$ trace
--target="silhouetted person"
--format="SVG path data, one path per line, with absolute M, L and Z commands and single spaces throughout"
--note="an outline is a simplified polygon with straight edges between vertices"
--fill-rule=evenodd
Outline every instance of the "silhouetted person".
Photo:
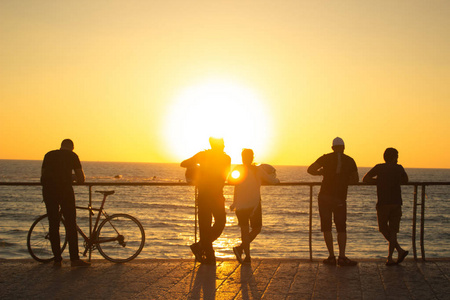
M 332 218 L 334 215 L 334 221 L 337 233 L 337 239 L 339 247 L 339 257 L 337 261 L 339 266 L 354 266 L 358 262 L 352 261 L 345 256 L 346 242 L 347 238 L 346 227 L 347 207 L 346 202 L 348 185 L 352 183 L 357 183 L 359 180 L 356 163 L 351 157 L 344 154 L 345 144 L 341 138 L 337 137 L 333 140 L 332 146 L 333 152 L 322 156 L 313 163 L 307 170 L 308 174 L 323 176 L 322 185 L 318 197 L 318 203 L 321 222 L 321 230 L 323 233 L 325 242 L 330 256 L 322 262 L 325 264 L 336 265 L 336 259 L 334 252 L 332 230 Z
M 59 207 L 65 219 L 66 234 L 68 239 L 71 264 L 72 267 L 81 266 L 89 266 L 90 263 L 80 260 L 78 249 L 78 239 L 76 227 L 76 215 L 75 198 L 72 184 L 75 179 L 77 183 L 84 183 L 85 177 L 80 161 L 76 153 L 73 152 L 74 146 L 73 142 L 69 138 L 62 141 L 60 149 L 51 151 L 45 155 L 42 166 L 41 181 L 43 188 L 43 197 L 47 210 L 49 225 L 50 240 L 54 257 L 54 266 L 61 266 L 61 255 L 59 230 L 60 222 Z M 74 169 L 74 175 L 71 173 Z
M 257 166 L 253 164 L 254 154 L 253 150 L 249 149 L 244 149 L 241 154 L 243 164 L 236 166 L 228 180 L 228 183 L 235 184 L 234 193 L 234 200 L 229 209 L 236 210 L 236 215 L 238 219 L 241 230 L 241 245 L 233 248 L 235 254 L 237 259 L 240 263 L 251 263 L 250 248 L 250 244 L 261 231 L 262 225 L 262 219 L 261 198 L 260 189 L 262 182 L 273 183 L 280 183 L 276 176 L 275 169 L 272 167 L 270 175 L 263 167 L 271 167 L 268 165 L 263 165 Z M 235 179 L 233 175 L 234 171 L 239 172 L 239 176 Z M 244 252 L 246 256 L 242 261 L 242 253 Z
M 385 164 L 378 164 L 369 171 L 363 178 L 363 182 L 368 183 L 376 183 L 377 187 L 377 196 L 378 200 L 376 205 L 379 230 L 389 243 L 386 265 L 390 266 L 402 262 L 408 254 L 398 243 L 397 236 L 399 230 L 402 213 L 402 205 L 401 184 L 406 184 L 408 181 L 408 177 L 403 167 L 397 163 L 398 159 L 398 151 L 393 148 L 387 148 L 384 153 Z M 392 258 L 395 249 L 398 253 L 398 258 L 396 262 Z
M 196 184 L 198 187 L 198 211 L 200 238 L 199 242 L 192 244 L 190 247 L 198 262 L 204 263 L 215 264 L 215 256 L 212 244 L 221 234 L 225 226 L 226 221 L 225 202 L 223 191 L 224 184 L 229 172 L 231 164 L 231 159 L 224 151 L 224 143 L 223 139 L 209 138 L 211 149 L 200 152 L 181 163 L 181 167 L 188 168 L 194 168 L 198 165 L 198 179 Z M 212 217 L 214 217 L 214 225 L 212 226 Z

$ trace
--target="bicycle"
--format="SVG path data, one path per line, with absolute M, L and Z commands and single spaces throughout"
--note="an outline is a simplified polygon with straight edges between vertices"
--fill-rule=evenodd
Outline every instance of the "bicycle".
M 82 256 L 86 256 L 88 251 L 98 250 L 101 255 L 106 259 L 112 262 L 120 263 L 127 262 L 137 257 L 143 249 L 145 242 L 145 232 L 143 227 L 137 219 L 127 214 L 114 214 L 109 216 L 104 209 L 104 206 L 107 196 L 115 193 L 115 191 L 95 191 L 104 195 L 100 208 L 96 209 L 90 206 L 86 207 L 82 207 L 76 206 L 77 209 L 82 209 L 89 210 L 90 215 L 95 216 L 94 211 L 98 211 L 94 227 L 90 229 L 89 236 L 85 234 L 81 228 L 77 225 L 77 231 L 84 240 L 84 245 L 85 249 Z M 54 259 L 49 236 L 49 225 L 46 213 L 36 219 L 31 226 L 28 232 L 27 239 L 27 245 L 28 251 L 34 260 L 41 262 L 49 262 Z M 63 215 L 61 214 L 60 222 L 61 252 L 65 249 L 68 241 L 65 232 L 65 227 Z M 99 224 L 102 214 L 105 218 Z

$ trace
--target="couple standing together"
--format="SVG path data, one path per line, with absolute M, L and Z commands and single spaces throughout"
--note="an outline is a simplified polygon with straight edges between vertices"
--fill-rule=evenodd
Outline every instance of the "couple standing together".
M 260 187 L 262 182 L 275 183 L 279 182 L 275 175 L 275 170 L 268 172 L 262 168 L 253 165 L 253 151 L 245 148 L 242 153 L 242 160 L 243 164 L 237 167 L 241 173 L 240 179 L 228 178 L 231 165 L 231 159 L 224 151 L 224 144 L 223 139 L 210 138 L 211 149 L 200 152 L 181 163 L 181 167 L 199 169 L 199 177 L 196 183 L 198 187 L 198 211 L 200 235 L 200 240 L 190 246 L 197 261 L 208 264 L 215 264 L 215 257 L 212 243 L 221 235 L 226 223 L 225 200 L 223 193 L 223 189 L 226 179 L 230 184 L 235 184 L 234 199 L 231 209 L 235 209 L 241 231 L 241 245 L 232 248 L 239 263 L 251 263 L 250 244 L 261 231 L 262 221 Z M 333 152 L 322 156 L 313 163 L 307 170 L 310 175 L 324 176 L 318 198 L 321 227 L 329 255 L 323 262 L 330 265 L 349 266 L 354 266 L 358 263 L 349 259 L 345 255 L 347 237 L 346 226 L 347 207 L 346 202 L 348 185 L 358 183 L 359 179 L 356 163 L 351 157 L 344 154 L 345 145 L 343 140 L 338 137 L 333 140 L 332 146 Z M 364 176 L 363 181 L 369 183 L 376 183 L 378 199 L 377 206 L 377 213 L 379 229 L 389 243 L 389 252 L 386 265 L 392 265 L 402 262 L 408 253 L 400 247 L 397 241 L 402 205 L 400 184 L 406 183 L 408 178 L 402 166 L 397 164 L 398 152 L 392 148 L 387 148 L 383 157 L 387 163 L 377 165 Z M 338 260 L 334 254 L 332 230 L 332 221 L 333 215 L 336 228 L 339 251 Z M 394 261 L 392 256 L 395 249 L 398 253 L 398 260 Z M 246 259 L 241 259 L 244 252 Z M 212 226 L 212 217 L 215 218 Z
M 223 188 L 226 180 L 235 185 L 234 201 L 230 208 L 235 209 L 241 231 L 242 244 L 232 249 L 240 263 L 250 263 L 251 259 L 250 252 L 250 244 L 261 230 L 262 222 L 260 187 L 262 182 L 278 183 L 274 168 L 272 173 L 268 173 L 260 167 L 253 165 L 254 155 L 252 149 L 243 149 L 242 154 L 242 160 L 243 164 L 237 167 L 240 173 L 238 178 L 228 178 L 231 166 L 231 159 L 224 151 L 224 139 L 209 138 L 211 149 L 200 152 L 181 163 L 181 167 L 187 168 L 187 172 L 198 167 L 198 177 L 195 183 L 198 188 L 198 213 L 200 237 L 199 242 L 194 243 L 190 247 L 197 261 L 208 264 L 215 264 L 215 256 L 212 243 L 221 235 L 226 223 L 225 200 L 223 193 Z M 214 217 L 214 223 L 212 226 L 212 217 Z M 245 259 L 241 258 L 245 252 Z

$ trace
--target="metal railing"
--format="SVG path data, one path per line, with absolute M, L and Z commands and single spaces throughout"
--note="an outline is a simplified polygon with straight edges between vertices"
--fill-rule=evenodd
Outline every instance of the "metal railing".
M 450 185 L 450 182 L 410 182 L 402 186 L 413 186 L 414 188 L 412 226 L 412 243 L 414 259 L 417 260 L 417 248 L 416 244 L 417 236 L 417 214 L 418 208 L 420 205 L 420 250 L 422 260 L 425 260 L 425 245 L 424 241 L 425 221 L 425 211 L 426 189 L 427 186 L 445 186 Z M 190 186 L 189 184 L 180 182 L 87 182 L 83 184 L 78 184 L 75 186 L 87 186 L 89 190 L 89 207 L 92 207 L 92 187 L 95 186 Z M 312 237 L 312 225 L 314 189 L 315 186 L 320 186 L 322 182 L 283 182 L 276 184 L 267 184 L 267 186 L 309 186 L 309 244 L 310 260 L 313 260 Z M 40 186 L 40 182 L 0 182 L 0 186 Z M 195 240 L 197 240 L 197 207 L 195 204 Z M 356 183 L 358 184 L 351 184 L 351 186 L 373 186 L 377 184 Z M 421 189 L 420 199 L 418 199 L 419 186 Z M 92 221 L 90 216 L 90 230 L 92 227 Z

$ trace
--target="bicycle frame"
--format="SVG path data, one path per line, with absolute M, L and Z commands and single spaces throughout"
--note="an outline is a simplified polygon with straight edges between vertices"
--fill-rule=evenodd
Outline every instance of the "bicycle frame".
M 89 197 L 89 203 L 88 207 L 84 207 L 76 206 L 76 209 L 87 210 L 89 211 L 89 236 L 87 236 L 81 228 L 76 224 L 77 231 L 83 238 L 86 243 L 85 250 L 83 253 L 83 256 L 86 256 L 87 251 L 89 251 L 89 256 L 88 260 L 91 261 L 92 250 L 92 246 L 96 244 L 117 240 L 117 237 L 105 240 L 100 241 L 96 238 L 97 236 L 97 231 L 100 221 L 102 214 L 106 218 L 110 217 L 109 216 L 104 209 L 105 202 L 108 195 L 114 194 L 114 191 L 95 191 L 103 194 L 103 199 L 100 208 L 92 208 L 91 197 Z M 92 229 L 92 218 L 95 214 L 94 211 L 98 211 L 94 227 Z

